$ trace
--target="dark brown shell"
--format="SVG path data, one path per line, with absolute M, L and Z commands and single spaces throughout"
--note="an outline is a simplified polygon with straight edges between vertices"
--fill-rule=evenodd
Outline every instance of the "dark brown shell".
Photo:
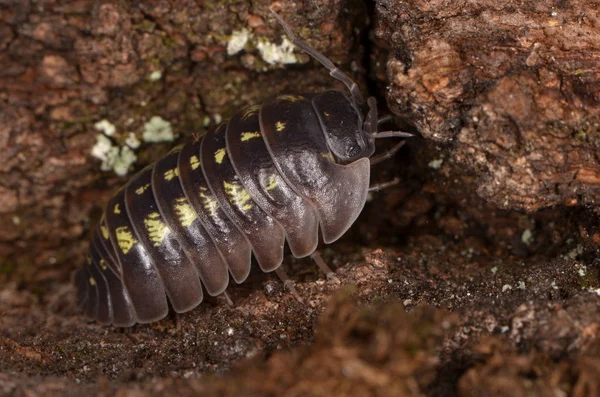
M 246 108 L 207 134 L 202 141 L 190 142 L 139 173 L 109 201 L 101 223 L 94 232 L 88 262 L 76 275 L 78 298 L 87 315 L 103 324 L 129 326 L 136 322 L 145 323 L 163 318 L 168 312 L 167 298 L 177 313 L 189 310 L 201 303 L 203 287 L 211 295 L 220 294 L 227 288 L 230 274 L 237 283 L 243 282 L 249 274 L 252 252 L 263 272 L 273 271 L 282 264 L 285 240 L 294 256 L 303 257 L 313 253 L 318 243 L 318 224 L 326 244 L 335 241 L 351 226 L 363 208 L 368 193 L 370 165 L 367 156 L 345 165 L 338 164 L 327 143 L 319 113 L 329 115 L 336 124 L 359 125 L 361 118 L 356 112 L 340 116 L 318 109 L 314 103 L 315 96 L 284 95 L 262 105 Z M 349 102 L 343 93 L 332 90 L 327 98 Z

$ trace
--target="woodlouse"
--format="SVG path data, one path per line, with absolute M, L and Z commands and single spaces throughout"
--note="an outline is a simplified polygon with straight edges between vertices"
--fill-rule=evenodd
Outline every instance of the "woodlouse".
M 349 95 L 337 89 L 315 94 L 281 95 L 259 106 L 247 107 L 205 135 L 202 140 L 196 140 L 172 151 L 156 163 L 142 170 L 112 197 L 92 237 L 87 263 L 75 273 L 78 300 L 86 314 L 100 323 L 127 326 L 159 320 L 168 314 L 167 296 L 175 312 L 185 312 L 197 306 L 203 299 L 202 285 L 210 296 L 224 293 L 230 276 L 239 284 L 249 275 L 252 253 L 263 271 L 268 272 L 278 269 L 282 262 L 285 241 L 296 258 L 314 255 L 318 242 L 319 224 L 324 243 L 331 243 L 344 234 L 357 218 L 365 204 L 369 188 L 370 166 L 390 156 L 402 146 L 402 141 L 384 154 L 373 157 L 375 138 L 407 137 L 412 135 L 398 131 L 377 132 L 378 119 L 375 99 L 371 96 L 365 103 L 356 84 L 324 56 L 296 38 L 286 23 L 273 11 L 274 15 L 295 45 L 322 63 L 333 77 L 343 82 L 349 89 Z M 319 256 L 316 263 L 322 268 L 326 268 Z

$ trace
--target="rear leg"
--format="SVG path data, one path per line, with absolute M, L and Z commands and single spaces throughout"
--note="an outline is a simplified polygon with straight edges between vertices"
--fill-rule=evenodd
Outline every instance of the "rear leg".
M 327 265 L 322 258 L 320 254 L 316 251 L 310 256 L 317 265 L 322 272 L 326 275 L 327 279 L 333 281 L 337 284 L 340 284 L 341 282 L 337 276 L 335 274 Z
M 292 294 L 298 302 L 303 303 L 304 303 L 300 295 L 296 289 L 294 285 L 294 283 L 285 272 L 280 265 L 275 271 L 275 272 L 279 278 L 283 281 L 284 285 Z
M 393 147 L 387 151 L 381 154 L 374 156 L 369 159 L 370 161 L 371 166 L 372 166 L 388 159 L 394 156 L 398 151 L 405 143 L 405 141 L 402 141 L 397 144 Z
M 400 180 L 396 176 L 393 180 L 372 185 L 369 188 L 369 192 L 373 192 L 382 190 L 398 184 Z
M 234 305 L 233 301 L 231 297 L 227 292 L 228 291 L 223 291 L 223 293 L 222 293 L 225 299 L 228 306 L 230 307 L 234 307 Z

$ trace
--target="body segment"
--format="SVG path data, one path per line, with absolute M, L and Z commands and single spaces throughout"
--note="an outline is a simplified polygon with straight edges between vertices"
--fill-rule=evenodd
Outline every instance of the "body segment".
M 293 191 L 281 175 L 273 162 L 260 130 L 258 107 L 250 107 L 235 115 L 228 123 L 226 135 L 226 141 L 227 152 L 240 182 L 249 193 L 253 200 L 283 228 L 287 242 L 293 255 L 297 257 L 304 257 L 315 251 L 318 243 L 318 218 L 314 207 Z
M 166 224 L 179 242 L 180 247 L 191 264 L 195 265 L 198 275 L 209 295 L 214 296 L 223 292 L 228 285 L 229 277 L 226 263 L 221 256 L 207 231 L 203 227 L 197 214 L 186 197 L 178 177 L 165 180 L 165 175 L 170 176 L 174 169 L 178 169 L 178 160 L 181 150 L 174 150 L 156 164 L 152 172 L 152 189 L 160 212 Z
M 203 139 L 200 152 L 202 169 L 212 192 L 216 198 L 219 205 L 246 239 L 252 248 L 253 253 L 259 265 L 263 271 L 272 271 L 280 265 L 283 259 L 284 233 L 282 228 L 266 213 L 257 205 L 248 191 L 242 184 L 232 165 L 226 150 L 226 139 L 225 134 L 227 126 L 223 123 L 213 131 L 209 132 Z

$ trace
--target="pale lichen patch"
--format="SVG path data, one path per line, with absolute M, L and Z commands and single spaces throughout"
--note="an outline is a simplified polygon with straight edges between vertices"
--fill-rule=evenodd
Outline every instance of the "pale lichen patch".
M 144 128 L 142 136 L 143 141 L 148 142 L 156 142 L 173 141 L 175 138 L 172 127 L 171 123 L 165 120 L 159 116 L 153 116 L 149 121 L 144 124 Z
M 294 46 L 286 37 L 282 36 L 282 41 L 280 45 L 262 39 L 258 41 L 257 48 L 262 59 L 267 63 L 271 65 L 280 64 L 288 64 L 297 63 L 298 60 L 293 51 L 294 50 Z
M 241 30 L 237 31 L 233 31 L 231 36 L 227 44 L 227 52 L 229 56 L 234 55 L 243 50 L 249 39 L 251 35 L 246 28 L 242 28 Z
M 528 246 L 532 244 L 534 240 L 533 231 L 532 233 L 531 229 L 526 229 L 522 234 L 522 235 L 521 239 L 524 244 Z
M 136 154 L 127 146 L 123 146 L 120 150 L 119 156 L 116 157 L 112 167 L 115 173 L 120 176 L 123 176 L 127 174 L 130 166 L 137 160 Z
M 112 144 L 111 140 L 102 134 L 96 134 L 96 144 L 92 147 L 91 151 L 91 155 L 103 161 L 105 161 L 107 157 L 108 153 L 112 149 Z
M 162 72 L 157 70 L 158 71 L 154 71 L 148 76 L 148 80 L 152 81 L 152 82 L 160 80 L 162 77 Z
M 94 128 L 99 131 L 103 132 L 105 136 L 111 136 L 115 134 L 116 130 L 116 126 L 106 119 L 102 119 L 104 120 L 99 121 L 94 124 Z
M 117 175 L 122 176 L 126 175 L 131 165 L 137 160 L 137 156 L 135 154 L 129 147 L 125 146 L 121 147 L 113 146 L 112 141 L 103 134 L 99 134 L 96 136 L 97 142 L 92 148 L 91 155 L 101 160 L 102 161 L 101 168 L 102 171 L 109 171 L 113 170 Z
M 132 149 L 136 149 L 139 148 L 140 144 L 141 144 L 139 140 L 134 132 L 129 132 L 127 137 L 124 143 Z
M 429 162 L 428 165 L 430 168 L 438 170 L 440 169 L 443 163 L 444 159 L 442 158 L 438 159 L 436 159 Z

